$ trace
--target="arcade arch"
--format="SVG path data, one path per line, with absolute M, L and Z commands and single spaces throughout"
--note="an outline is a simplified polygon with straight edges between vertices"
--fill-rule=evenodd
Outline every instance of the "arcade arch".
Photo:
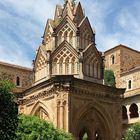
M 33 107 L 30 113 L 30 115 L 33 115 L 38 116 L 38 117 L 48 121 L 53 121 L 53 114 L 51 110 L 46 107 L 46 105 L 39 101 L 33 106 Z
M 93 105 L 84 109 L 83 110 L 81 113 L 78 113 L 79 119 L 77 116 L 76 120 L 78 120 L 77 123 L 75 121 L 76 125 L 74 132 L 75 131 L 76 131 L 75 135 L 76 135 L 77 140 L 82 140 L 84 135 L 87 134 L 87 139 L 90 140 L 112 140 L 111 136 L 113 136 L 114 135 L 112 131 L 114 127 L 113 128 L 113 124 L 112 120 L 109 115 L 103 108 L 104 107 L 98 106 L 96 104 L 94 105 Z

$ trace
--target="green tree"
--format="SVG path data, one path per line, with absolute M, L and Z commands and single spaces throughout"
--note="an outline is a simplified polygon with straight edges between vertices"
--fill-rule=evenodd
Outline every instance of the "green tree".
M 20 115 L 19 118 L 19 122 L 17 132 L 17 136 L 16 140 L 72 140 L 72 136 L 71 135 L 64 132 L 63 130 L 55 129 L 54 126 L 46 121 L 39 118 L 35 116 Z
M 88 140 L 88 138 L 87 133 L 85 133 L 82 139 L 83 140 Z
M 124 140 L 140 140 L 140 123 L 138 123 L 131 126 L 131 127 L 126 130 L 125 136 Z
M 115 87 L 116 84 L 115 79 L 114 72 L 111 70 L 105 70 L 104 73 L 104 79 L 105 85 L 113 87 Z
M 11 93 L 11 92 L 13 88 L 13 84 L 12 84 L 8 81 L 0 80 L 0 138 L 3 140 L 13 140 L 15 136 L 15 132 L 18 124 L 18 110 L 17 106 L 15 102 L 14 94 Z

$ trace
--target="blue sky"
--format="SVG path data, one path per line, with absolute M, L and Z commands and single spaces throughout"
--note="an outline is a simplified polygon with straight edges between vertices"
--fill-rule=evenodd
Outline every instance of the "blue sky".
M 24 66 L 31 67 L 32 61 L 35 57 L 35 53 L 40 44 L 42 40 L 41 38 L 43 34 L 45 28 L 46 22 L 48 18 L 53 18 L 56 4 L 63 4 L 63 0 L 21 0 L 23 1 L 17 0 L 3 0 L 5 1 L 0 0 L 0 61 L 3 61 Z M 132 48 L 140 51 L 140 0 L 85 0 L 81 0 L 81 2 L 86 14 L 89 18 L 92 25 L 96 31 L 96 42 L 98 50 L 104 51 L 113 47 L 120 44 L 123 44 Z

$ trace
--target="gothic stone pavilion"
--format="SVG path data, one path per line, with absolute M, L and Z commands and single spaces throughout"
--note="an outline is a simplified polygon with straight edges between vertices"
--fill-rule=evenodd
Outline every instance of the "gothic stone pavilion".
M 120 140 L 121 138 L 122 122 L 121 117 L 122 119 L 121 107 L 122 97 L 124 90 L 108 87 L 103 85 L 103 60 L 100 52 L 96 49 L 95 42 L 95 33 L 91 27 L 90 23 L 88 19 L 85 15 L 79 1 L 78 5 L 71 0 L 65 0 L 63 7 L 59 5 L 56 6 L 55 14 L 54 19 L 48 19 L 46 27 L 44 32 L 43 41 L 41 45 L 38 50 L 34 63 L 34 82 L 33 86 L 21 94 L 19 100 L 19 109 L 20 113 L 36 115 L 51 122 L 58 128 L 64 129 L 65 131 L 73 134 L 76 140 L 82 140 L 84 134 L 87 134 L 89 140 Z

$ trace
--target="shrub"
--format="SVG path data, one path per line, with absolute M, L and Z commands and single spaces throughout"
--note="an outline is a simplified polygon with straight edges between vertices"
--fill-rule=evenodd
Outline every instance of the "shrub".
M 35 116 L 20 115 L 19 118 L 19 123 L 17 131 L 17 136 L 16 140 L 72 140 L 72 136 L 69 134 L 64 132 L 63 130 L 55 129 L 54 126 L 46 121 Z
M 138 124 L 135 124 L 126 130 L 125 136 L 124 140 L 140 140 L 140 123 L 136 123 Z
M 10 82 L 2 80 L 0 82 L 0 138 L 3 140 L 13 140 L 15 136 L 15 132 L 18 124 L 18 110 L 17 106 L 15 102 L 14 94 L 11 93 L 11 92 L 13 88 L 13 86 Z
M 105 85 L 113 87 L 115 87 L 116 84 L 115 79 L 114 72 L 111 70 L 105 70 L 104 73 L 104 79 Z

